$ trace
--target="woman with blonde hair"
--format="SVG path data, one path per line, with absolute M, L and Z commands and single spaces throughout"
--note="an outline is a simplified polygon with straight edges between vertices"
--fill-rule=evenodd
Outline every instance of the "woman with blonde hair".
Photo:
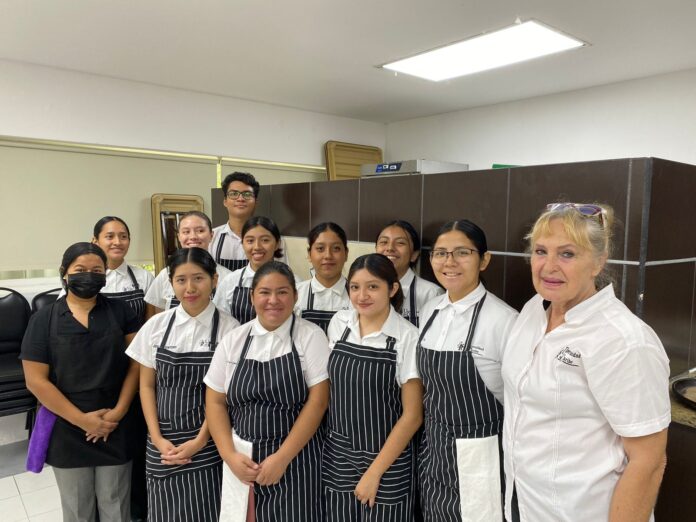
M 537 293 L 524 307 L 513 328 L 505 350 L 502 368 L 505 406 L 504 439 L 506 486 L 506 518 L 511 520 L 650 521 L 665 464 L 665 451 L 670 414 L 668 360 L 657 334 L 616 298 L 605 268 L 611 251 L 612 208 L 595 204 L 553 203 L 541 214 L 528 236 L 533 284 Z

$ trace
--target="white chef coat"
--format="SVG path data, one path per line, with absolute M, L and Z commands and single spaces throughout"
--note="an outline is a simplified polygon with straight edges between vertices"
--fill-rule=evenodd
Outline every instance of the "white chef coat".
M 416 316 L 420 318 L 422 315 L 423 306 L 429 301 L 445 292 L 441 287 L 416 275 L 410 267 L 399 281 L 404 295 L 404 299 L 402 307 L 402 315 L 409 318 L 410 310 L 410 288 L 415 278 L 416 281 L 416 305 L 417 311 Z M 419 319 L 419 323 L 423 321 Z
M 296 313 L 301 314 L 301 312 L 307 309 L 308 296 L 311 290 L 313 294 L 313 310 L 331 311 L 348 310 L 352 308 L 346 287 L 346 280 L 343 276 L 331 287 L 324 287 L 314 276 L 309 280 L 300 282 L 297 286 L 298 298 L 295 308 Z
M 669 426 L 671 411 L 668 391 L 669 365 L 663 346 L 653 330 L 637 317 L 615 297 L 611 285 L 567 311 L 564 323 L 547 334 L 547 315 L 542 297 L 538 294 L 526 304 L 512 330 L 505 351 L 502 370 L 505 388 L 505 404 L 504 439 L 506 487 L 506 514 L 509 518 L 513 485 L 516 489 L 522 521 L 565 520 L 594 522 L 607 519 L 614 488 L 628 462 L 620 437 L 640 437 L 658 432 Z
M 417 366 L 417 357 L 416 348 L 418 340 L 418 329 L 406 319 L 399 314 L 394 308 L 390 306 L 390 313 L 380 330 L 361 337 L 360 332 L 358 313 L 354 310 L 341 310 L 336 313 L 329 324 L 328 329 L 329 346 L 332 350 L 335 343 L 341 339 L 346 328 L 350 328 L 346 341 L 355 344 L 369 347 L 386 349 L 387 338 L 392 336 L 395 340 L 394 348 L 397 355 L 396 380 L 400 386 L 404 384 L 409 380 L 414 378 L 421 379 Z
M 503 403 L 503 383 L 501 373 L 503 353 L 508 336 L 518 314 L 515 310 L 491 293 L 481 284 L 464 298 L 452 303 L 448 294 L 434 298 L 423 307 L 420 322 L 421 332 L 435 310 L 440 310 L 422 339 L 421 346 L 432 350 L 443 351 L 458 351 L 466 342 L 475 306 L 486 294 L 486 298 L 479 314 L 477 326 L 472 340 L 471 353 L 477 370 L 487 388 L 491 391 L 498 401 Z
M 144 301 L 163 310 L 169 309 L 170 303 L 175 296 L 173 287 L 169 278 L 168 268 L 164 267 L 155 278 L 154 281 L 145 295 Z M 220 264 L 217 264 L 216 271 L 218 278 L 217 284 L 220 285 L 232 272 Z
M 234 291 L 238 286 L 243 273 L 242 285 L 244 288 L 251 289 L 253 278 L 256 272 L 249 265 L 234 271 L 221 284 L 219 281 L 213 301 L 220 310 L 230 313 L 230 304 L 232 300 Z
M 241 260 L 246 259 L 246 255 L 242 246 L 242 239 L 230 228 L 228 222 L 213 229 L 213 238 L 208 249 L 209 253 L 215 258 L 219 242 L 222 235 L 226 235 L 220 255 L 221 259 L 230 259 Z M 285 243 L 282 236 L 278 246 L 283 252 L 283 256 L 277 260 L 289 264 Z
M 175 353 L 209 351 L 213 317 L 215 307 L 211 301 L 206 309 L 193 318 L 180 306 L 165 311 L 154 316 L 145 323 L 126 350 L 126 354 L 144 366 L 154 369 L 156 353 L 162 341 L 172 315 L 176 316 L 164 348 Z M 222 340 L 224 336 L 239 326 L 239 322 L 228 314 L 221 311 L 219 315 L 219 322 L 217 335 L 218 343 Z
M 114 269 L 106 269 L 106 285 L 101 289 L 100 293 L 120 293 L 135 290 L 135 287 L 128 271 L 129 265 L 140 288 L 146 294 L 153 282 L 154 278 L 150 272 L 142 268 L 128 264 L 124 261 L 120 266 Z M 58 297 L 65 295 L 65 289 L 62 289 Z
M 247 336 L 251 334 L 252 340 L 245 358 L 262 362 L 266 362 L 291 352 L 292 347 L 290 333 L 293 317 L 295 317 L 293 336 L 295 347 L 300 359 L 301 366 L 307 386 L 311 387 L 329 378 L 328 377 L 327 365 L 329 356 L 328 341 L 321 328 L 308 321 L 292 315 L 281 325 L 273 331 L 265 330 L 257 318 L 235 329 L 219 344 L 204 381 L 212 390 L 226 394 L 242 353 Z

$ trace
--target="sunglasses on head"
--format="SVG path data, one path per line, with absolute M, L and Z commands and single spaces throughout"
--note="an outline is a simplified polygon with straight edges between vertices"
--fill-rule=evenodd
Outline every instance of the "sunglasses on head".
M 597 217 L 600 226 L 604 227 L 604 210 L 601 206 L 593 204 L 586 204 L 563 202 L 559 202 L 557 203 L 552 203 L 547 205 L 547 211 L 553 211 L 568 208 L 573 208 L 582 215 L 589 218 Z

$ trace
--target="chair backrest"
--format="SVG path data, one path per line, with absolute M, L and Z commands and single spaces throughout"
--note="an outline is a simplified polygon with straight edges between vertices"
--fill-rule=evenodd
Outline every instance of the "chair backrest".
M 22 341 L 29 319 L 31 312 L 29 304 L 22 294 L 12 289 L 0 287 L 0 293 L 7 292 L 6 296 L 0 296 L 0 354 L 14 352 L 19 353 Z
M 31 307 L 32 313 L 36 312 L 40 309 L 55 302 L 56 301 L 61 290 L 61 288 L 57 288 L 42 292 L 34 296 L 31 303 Z

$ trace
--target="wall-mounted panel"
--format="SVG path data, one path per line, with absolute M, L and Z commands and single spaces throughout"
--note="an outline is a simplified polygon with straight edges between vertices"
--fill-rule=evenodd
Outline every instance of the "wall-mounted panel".
M 429 175 L 424 176 L 423 203 L 423 242 L 428 245 L 432 244 L 439 228 L 448 221 L 459 219 L 469 219 L 482 228 L 486 234 L 489 250 L 506 251 L 506 233 L 508 169 L 499 170 L 475 171 Z
M 359 207 L 359 190 L 360 180 L 346 180 L 340 181 L 312 183 L 310 187 L 310 207 L 310 228 L 322 222 L 332 221 L 340 225 L 345 231 L 350 241 L 358 241 Z
M 388 176 L 381 178 L 365 178 L 360 180 L 360 210 L 359 241 L 373 242 L 386 223 L 395 219 L 401 219 L 410 222 L 416 229 L 420 231 L 421 215 L 421 192 L 423 180 L 423 176 L 415 175 L 411 176 Z
M 310 219 L 310 209 L 308 203 L 310 196 L 310 183 L 294 183 L 290 184 L 274 185 L 270 187 L 270 213 L 272 218 L 278 226 L 283 235 L 296 236 L 302 237 L 306 235 L 309 229 Z

